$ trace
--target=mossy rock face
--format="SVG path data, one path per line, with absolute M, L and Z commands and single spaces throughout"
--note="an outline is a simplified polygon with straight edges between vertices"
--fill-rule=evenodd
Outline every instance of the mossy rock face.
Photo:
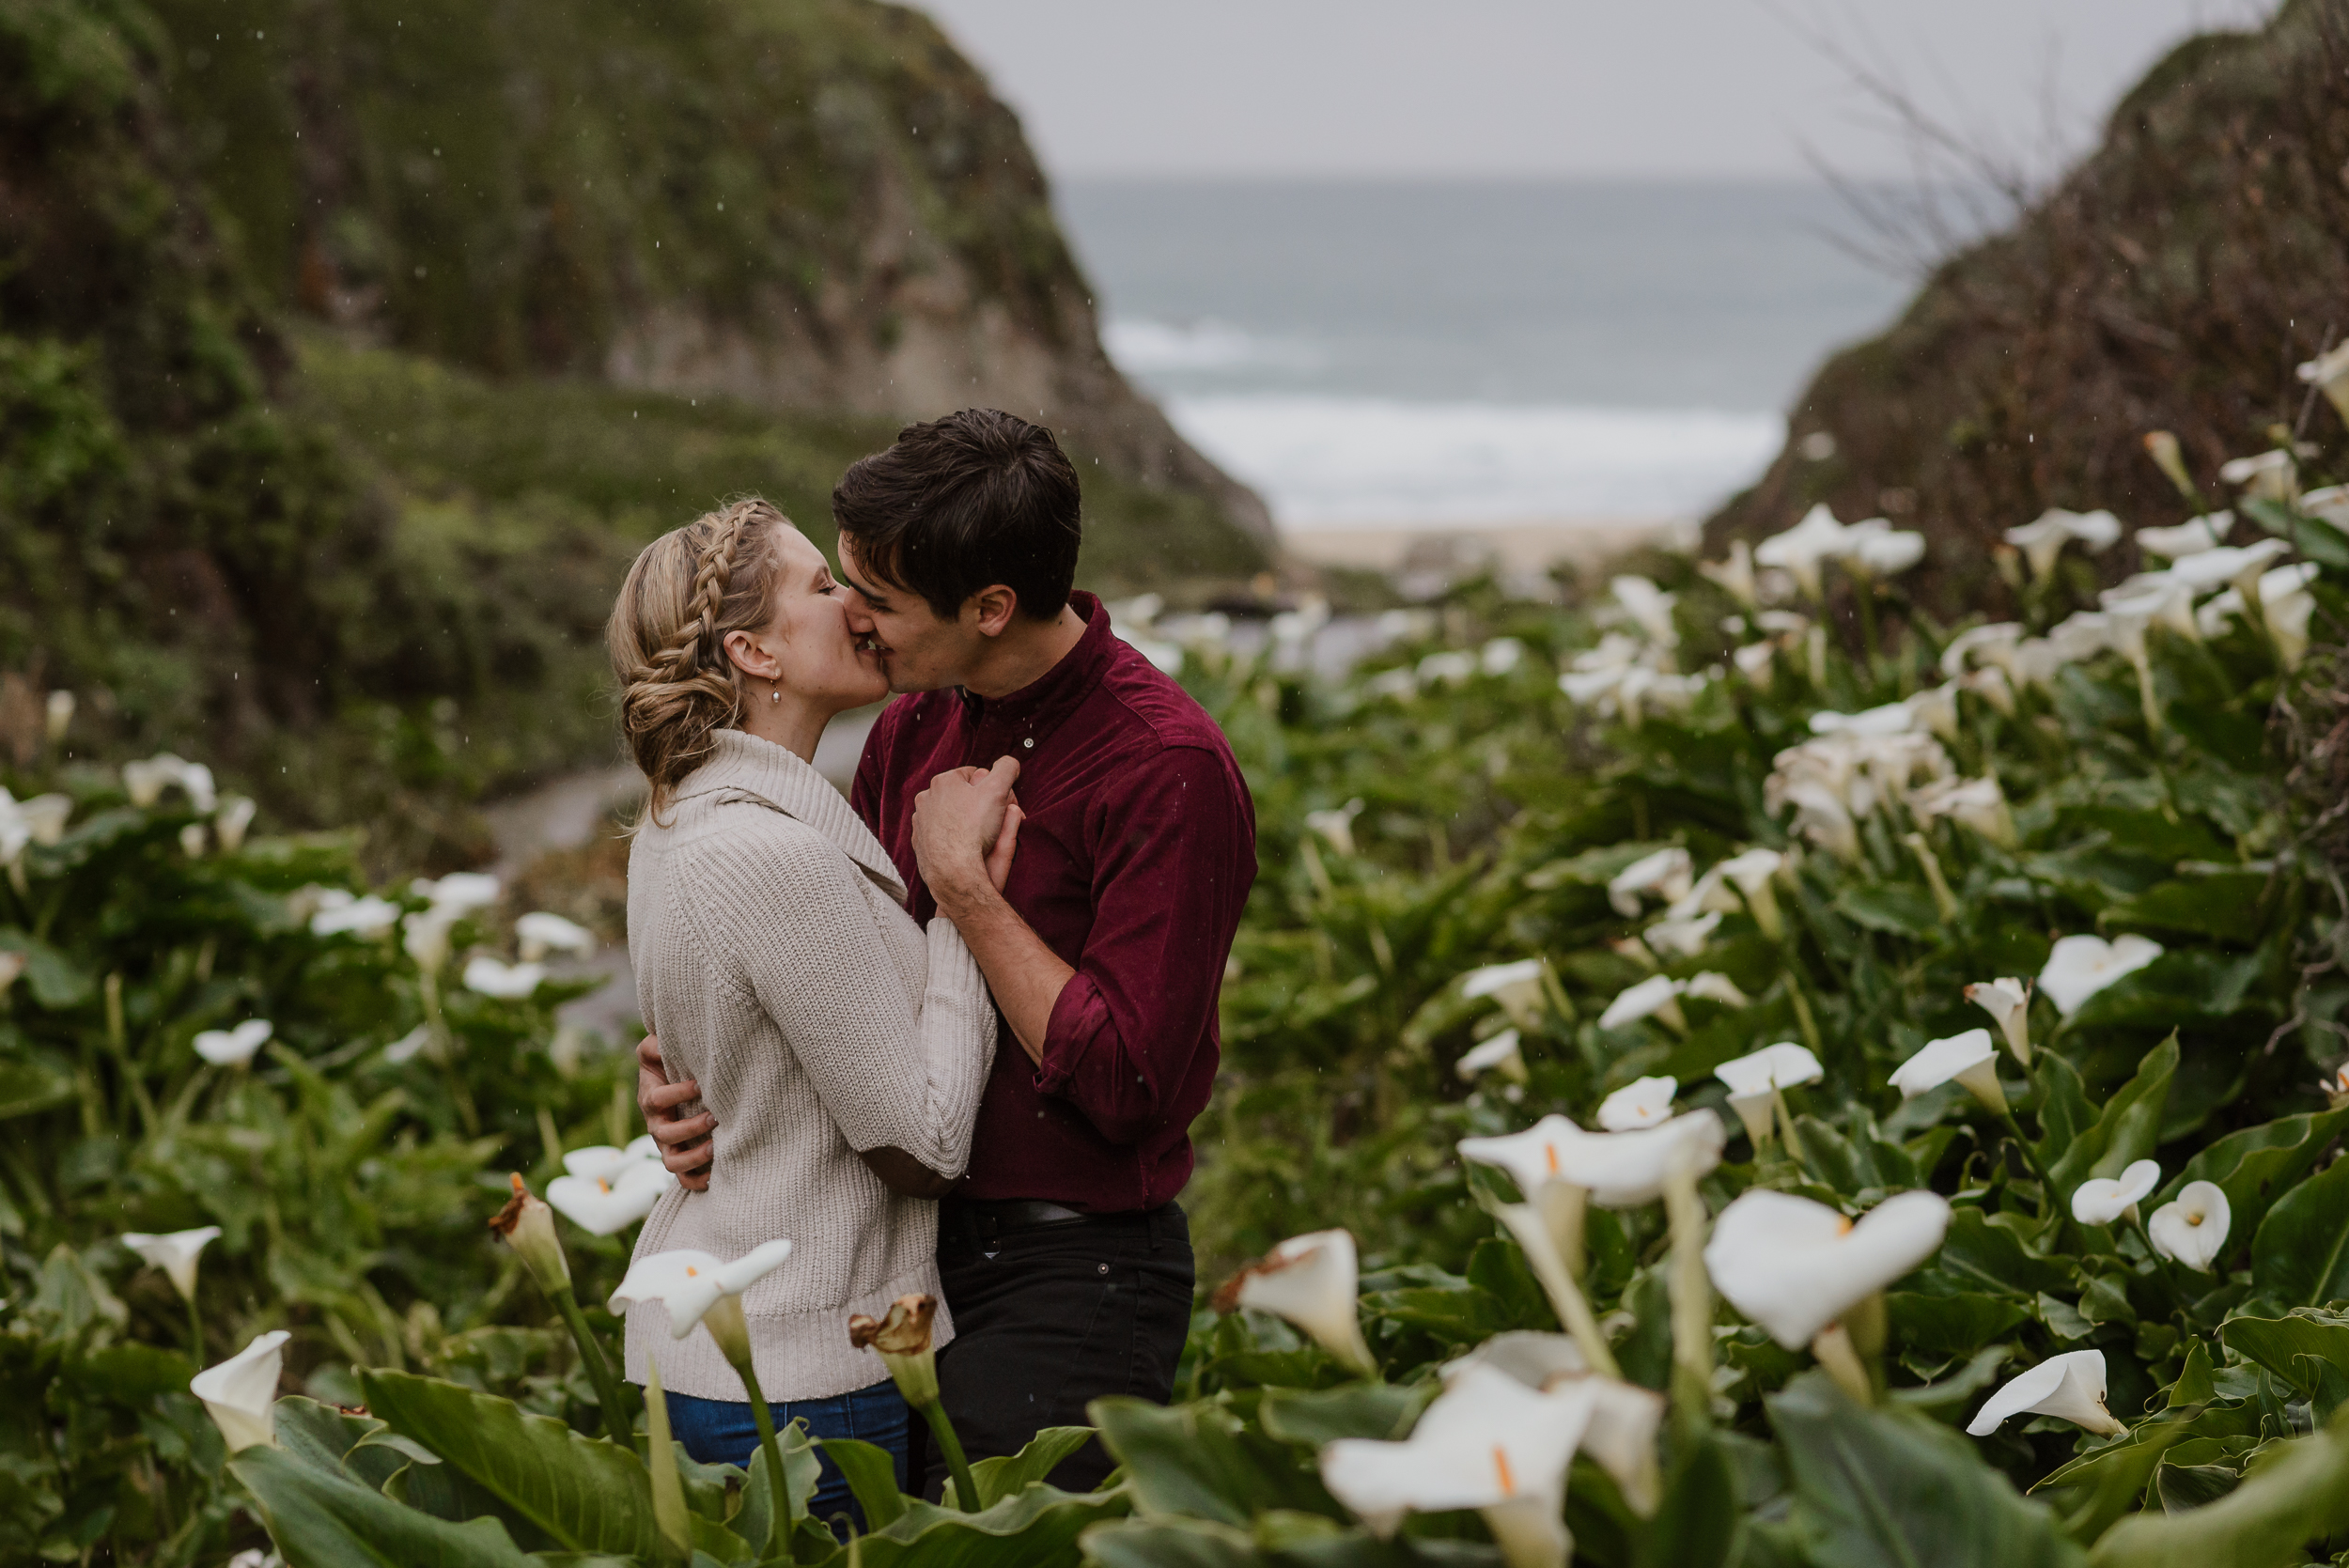
M 929 418 L 972 403 L 1005 408 L 1051 425 L 1120 474 L 1207 496 L 1239 526 L 1269 538 L 1262 505 L 1199 458 L 1102 356 L 1090 292 L 1053 221 L 1045 182 L 1011 113 L 930 22 L 913 11 L 863 0 L 664 0 L 660 4 L 432 0 L 153 0 L 170 38 L 172 102 L 256 278 L 282 303 L 404 349 L 495 374 L 560 373 L 783 409 Z
M 2342 0 L 2295 0 L 2263 30 L 2191 39 L 2158 64 L 2113 112 L 2102 146 L 2013 225 L 1941 264 L 1889 332 L 1829 358 L 1789 412 L 1789 444 L 1761 481 L 1707 522 L 1712 543 L 1779 531 L 1821 500 L 1847 520 L 1883 514 L 1929 536 L 1928 567 L 1904 582 L 1939 611 L 2003 610 L 2009 594 L 1993 567 L 2000 533 L 2052 506 L 2112 508 L 2133 526 L 2175 523 L 2191 510 L 2143 453 L 2141 436 L 2157 428 L 2176 432 L 2212 505 L 2226 505 L 2215 471 L 2228 458 L 2265 448 L 2269 425 L 2295 427 L 2338 468 L 2347 442 L 2340 421 L 2294 377 L 2293 366 L 2349 332 L 2349 5 Z M 2123 544 L 2097 560 L 2108 579 L 2138 567 L 2134 548 Z M 1804 441 L 1818 431 L 1833 436 L 1833 457 L 1805 458 Z

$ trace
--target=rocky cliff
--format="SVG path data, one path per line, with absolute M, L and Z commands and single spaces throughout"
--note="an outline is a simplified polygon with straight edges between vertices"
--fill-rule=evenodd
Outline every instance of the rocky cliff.
M 2113 111 L 2102 145 L 2011 227 L 1947 261 L 1887 334 L 1829 359 L 1789 412 L 1790 442 L 1762 480 L 1707 524 L 1713 539 L 1776 531 L 1822 500 L 1847 520 L 1884 514 L 1926 532 L 1933 549 L 1920 590 L 1941 609 L 2002 605 L 2005 591 L 1991 565 L 1999 532 L 2053 506 L 2116 508 L 2132 523 L 2173 523 L 2187 508 L 2145 456 L 2139 438 L 2156 427 L 2176 431 L 2203 489 L 2220 494 L 2214 474 L 2224 458 L 2264 448 L 2278 424 L 2339 458 L 2349 444 L 2332 411 L 2295 378 L 2294 365 L 2349 334 L 2349 2 L 2294 0 L 2263 30 L 2198 37 L 2167 57 Z M 2126 546 L 2102 559 L 2111 574 L 2135 567 Z
M 151 0 L 168 33 L 172 109 L 201 177 L 232 220 L 250 273 L 282 303 L 384 343 L 495 374 L 560 373 L 686 395 L 723 395 L 768 407 L 922 418 L 982 403 L 1048 421 L 1086 455 L 1143 483 L 1207 494 L 1235 523 L 1268 542 L 1264 505 L 1192 450 L 1102 355 L 1091 293 L 1055 225 L 1046 184 L 1014 116 L 926 17 L 870 0 Z

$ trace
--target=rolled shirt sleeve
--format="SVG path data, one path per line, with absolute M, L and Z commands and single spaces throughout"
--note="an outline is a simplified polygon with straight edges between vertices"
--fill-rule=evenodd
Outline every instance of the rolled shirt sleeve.
M 1202 746 L 1171 746 L 1148 768 L 1131 769 L 1096 801 L 1086 828 L 1092 842 L 1094 922 L 1050 1016 L 1034 1087 L 1073 1106 L 1110 1143 L 1139 1144 L 1166 1125 L 1179 1092 L 1196 1076 L 1203 1049 L 1211 1052 L 1220 984 L 1254 869 L 1252 814 L 1243 786 L 1225 757 Z

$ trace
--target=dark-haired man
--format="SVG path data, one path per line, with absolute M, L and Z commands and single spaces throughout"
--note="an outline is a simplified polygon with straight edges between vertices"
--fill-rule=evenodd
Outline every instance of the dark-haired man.
M 1098 599 L 1071 589 L 1081 537 L 1078 476 L 1048 430 L 997 411 L 968 411 L 902 431 L 895 445 L 851 465 L 832 495 L 843 579 L 861 596 L 850 624 L 877 641 L 898 693 L 869 736 L 850 799 L 907 879 L 914 916 L 950 915 L 986 973 L 1008 1031 L 984 1094 L 969 1172 L 941 1204 L 939 1262 L 957 1336 L 940 1359 L 944 1402 L 972 1457 L 1015 1452 L 1042 1426 L 1084 1423 L 1088 1401 L 1112 1394 L 1167 1399 L 1189 1321 L 1194 1281 L 1186 1221 L 1174 1199 L 1192 1169 L 1189 1126 L 1206 1105 L 1220 1059 L 1216 1009 L 1221 978 L 1255 868 L 1252 806 L 1224 737 L 1189 694 L 1112 633 Z M 694 1085 L 663 1083 L 651 1040 L 638 1094 L 671 1167 L 686 1176 L 706 1163 L 708 1119 L 670 1120 Z M 978 862 L 949 850 L 968 818 L 991 815 L 1015 781 L 1023 818 L 1009 880 L 998 895 Z M 1112 1461 L 1093 1443 L 1054 1472 L 1055 1484 L 1083 1488 L 1106 1476 Z

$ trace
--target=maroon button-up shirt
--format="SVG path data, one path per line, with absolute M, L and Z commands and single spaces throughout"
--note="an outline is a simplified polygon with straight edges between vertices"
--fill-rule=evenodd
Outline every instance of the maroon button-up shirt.
M 963 1195 L 980 1200 L 1041 1199 L 1104 1213 L 1152 1207 L 1174 1198 L 1193 1169 L 1189 1126 L 1206 1103 L 1220 1062 L 1218 1000 L 1222 972 L 1256 868 L 1252 799 L 1221 731 L 1179 686 L 1112 632 L 1097 598 L 1081 592 L 1071 602 L 1089 625 L 1075 647 L 1033 685 L 991 702 L 958 690 L 906 694 L 886 707 L 866 742 L 850 801 L 893 859 L 910 893 L 911 912 L 926 923 L 937 905 L 919 878 L 912 844 L 913 800 L 938 773 L 1010 755 L 1022 763 L 1016 793 L 1025 815 L 1004 896 L 1043 942 L 1075 970 L 1052 1010 L 1039 1069 L 1005 1029 L 981 1104 Z

